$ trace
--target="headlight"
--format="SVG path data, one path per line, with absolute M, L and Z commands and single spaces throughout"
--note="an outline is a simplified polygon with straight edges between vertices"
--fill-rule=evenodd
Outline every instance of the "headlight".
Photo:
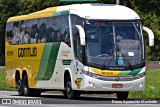
M 82 72 L 86 75 L 91 77 L 96 78 L 97 76 L 95 73 L 87 71 L 83 69 L 82 68 Z
M 145 76 L 145 72 L 138 74 L 134 77 L 137 78 L 141 78 Z

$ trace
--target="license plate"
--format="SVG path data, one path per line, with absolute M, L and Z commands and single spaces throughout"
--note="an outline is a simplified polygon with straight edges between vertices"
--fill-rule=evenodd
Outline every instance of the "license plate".
M 123 88 L 123 84 L 112 84 L 112 88 Z

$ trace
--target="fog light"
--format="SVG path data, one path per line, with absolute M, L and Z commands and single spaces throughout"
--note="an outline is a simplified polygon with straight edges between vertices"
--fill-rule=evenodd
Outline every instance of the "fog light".
M 139 84 L 139 88 L 143 87 L 143 85 L 145 84 L 141 83 Z
M 89 82 L 89 86 L 91 87 L 95 87 L 95 84 L 91 82 Z

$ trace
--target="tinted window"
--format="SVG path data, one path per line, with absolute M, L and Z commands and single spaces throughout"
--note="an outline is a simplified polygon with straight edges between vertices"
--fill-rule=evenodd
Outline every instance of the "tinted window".
M 83 26 L 83 23 L 81 22 L 83 22 L 81 18 L 75 15 L 72 15 L 71 18 L 72 23 L 71 21 L 72 26 L 73 38 L 75 52 L 76 56 L 81 60 L 82 60 L 82 46 L 80 44 L 80 38 L 79 33 L 76 27 L 76 25 L 80 25 Z
M 66 43 L 66 44 L 70 46 L 71 44 L 70 43 L 70 39 L 69 26 L 68 15 L 64 15 L 66 16 L 62 16 L 60 17 L 61 21 L 61 41 Z
M 13 34 L 13 24 L 14 23 L 10 22 L 6 24 L 8 25 L 5 27 L 7 27 L 6 31 L 6 35 L 7 35 L 6 39 L 9 44 L 12 44 Z
M 58 16 L 46 18 L 37 19 L 25 20 L 15 22 L 11 22 L 7 23 L 7 33 L 6 31 L 7 37 L 7 41 L 11 44 L 23 44 L 38 43 L 43 42 L 41 43 L 48 42 L 64 42 L 68 45 L 70 46 L 70 39 L 69 28 L 68 15 L 63 15 L 65 16 Z

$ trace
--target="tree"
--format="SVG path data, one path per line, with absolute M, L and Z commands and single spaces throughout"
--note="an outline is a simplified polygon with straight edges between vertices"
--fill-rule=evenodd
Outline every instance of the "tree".
M 155 37 L 155 46 L 150 48 L 148 46 L 148 40 L 146 37 L 148 36 L 145 36 L 145 38 L 147 41 L 145 41 L 146 43 L 147 49 L 146 47 L 147 51 L 147 57 L 148 55 L 147 59 L 150 60 L 160 60 L 160 46 L 159 42 L 160 38 L 160 5 L 159 7 L 160 3 L 160 0 L 136 0 L 133 2 L 135 6 L 135 10 L 140 16 L 142 20 L 143 25 L 148 27 L 153 30 Z
M 4 65 L 4 61 L 5 57 L 4 59 L 5 46 L 4 43 L 5 45 L 5 34 L 6 22 L 9 17 L 14 16 L 17 12 L 18 11 L 19 11 L 17 4 L 18 0 L 13 0 L 15 1 L 9 0 L 1 0 L 0 3 L 0 11 L 1 9 L 0 14 L 1 18 L 0 23 L 0 30 L 1 28 L 0 33 L 0 50 L 1 48 L 0 53 L 0 65 Z

